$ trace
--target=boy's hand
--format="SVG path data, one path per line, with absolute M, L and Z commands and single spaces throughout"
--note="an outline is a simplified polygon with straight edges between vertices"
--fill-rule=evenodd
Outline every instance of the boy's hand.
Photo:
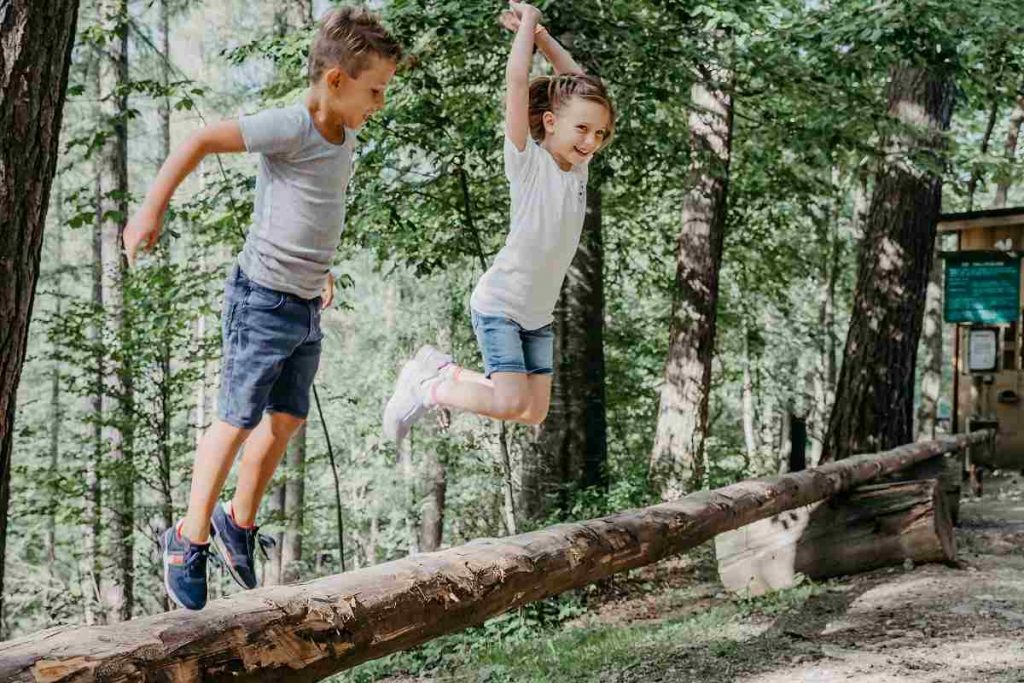
M 161 230 L 161 216 L 143 206 L 129 221 L 123 233 L 123 239 L 127 260 L 130 267 L 134 267 L 137 253 L 140 247 L 145 251 L 152 249 L 158 241 Z
M 334 294 L 334 275 L 328 272 L 326 281 L 321 293 L 322 305 L 322 310 L 330 307 L 333 302 Z

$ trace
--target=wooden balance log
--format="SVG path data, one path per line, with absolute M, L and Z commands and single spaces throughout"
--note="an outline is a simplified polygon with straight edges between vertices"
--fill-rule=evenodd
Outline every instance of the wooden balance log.
M 721 581 L 728 590 L 742 594 L 755 595 L 796 585 L 802 576 L 818 579 L 854 574 L 911 560 L 915 563 L 943 562 L 952 564 L 956 559 L 956 546 L 945 478 L 936 478 L 863 486 L 830 499 L 792 510 L 719 535 L 715 542 Z

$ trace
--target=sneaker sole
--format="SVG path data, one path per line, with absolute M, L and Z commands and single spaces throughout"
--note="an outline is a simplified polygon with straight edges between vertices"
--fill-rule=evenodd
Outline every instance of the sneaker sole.
M 224 565 L 233 579 L 244 589 L 249 590 L 256 588 L 259 585 L 250 587 L 245 583 L 235 569 L 230 560 L 231 556 L 221 538 L 221 534 L 217 530 L 213 519 L 211 519 L 211 542 L 224 561 Z

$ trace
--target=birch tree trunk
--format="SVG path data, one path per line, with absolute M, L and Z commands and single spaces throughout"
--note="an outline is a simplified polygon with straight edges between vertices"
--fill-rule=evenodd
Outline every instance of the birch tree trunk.
M 103 165 L 101 177 L 101 215 L 103 235 L 103 305 L 116 348 L 122 346 L 127 332 L 124 303 L 124 281 L 126 265 L 122 251 L 122 236 L 128 213 L 127 130 L 128 104 L 128 16 L 127 0 L 103 0 L 100 5 L 101 16 L 114 27 L 114 34 L 107 43 L 100 69 L 101 87 L 105 104 L 105 124 L 111 133 L 100 152 Z M 107 413 L 105 438 L 112 472 L 110 505 L 106 509 L 111 513 L 110 553 L 115 565 L 114 579 L 108 584 L 105 599 L 109 618 L 123 620 L 131 619 L 134 601 L 134 484 L 131 436 L 129 425 L 132 418 L 131 399 L 132 388 L 125 354 L 119 353 L 119 360 L 108 359 L 105 381 L 105 395 L 112 398 L 118 409 Z
M 731 88 L 732 73 L 723 67 L 703 65 L 691 91 L 692 107 L 689 120 L 692 159 L 689 171 L 689 185 L 684 199 L 677 253 L 677 267 L 667 354 L 654 444 L 650 464 L 650 478 L 664 500 L 673 499 L 701 486 L 704 478 L 704 447 L 708 418 L 708 404 L 715 336 L 720 268 L 725 224 L 733 115 Z

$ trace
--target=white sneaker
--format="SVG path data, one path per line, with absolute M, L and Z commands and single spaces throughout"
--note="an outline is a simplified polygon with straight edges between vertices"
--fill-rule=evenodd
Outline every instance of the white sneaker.
M 453 357 L 440 351 L 431 345 L 425 344 L 419 348 L 413 359 L 426 371 L 430 373 L 426 379 L 437 376 L 444 367 L 453 364 Z
M 383 417 L 383 431 L 385 438 L 400 443 L 408 434 L 413 424 L 429 411 L 421 396 L 421 387 L 423 382 L 432 376 L 414 359 L 405 363 L 398 377 L 393 394 L 386 405 Z

